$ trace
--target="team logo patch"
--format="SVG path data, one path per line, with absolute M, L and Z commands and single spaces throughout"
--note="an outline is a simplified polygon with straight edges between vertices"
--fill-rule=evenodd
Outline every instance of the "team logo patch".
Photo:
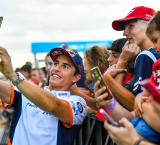
M 77 107 L 79 112 L 82 113 L 83 111 L 83 107 L 81 103 L 79 102 L 77 102 Z

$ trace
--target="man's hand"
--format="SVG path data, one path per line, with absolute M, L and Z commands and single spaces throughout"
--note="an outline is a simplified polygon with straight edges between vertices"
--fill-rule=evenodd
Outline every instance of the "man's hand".
M 136 96 L 134 106 L 134 111 L 136 116 L 141 117 L 142 117 L 143 111 L 142 104 L 145 102 L 150 102 L 151 100 L 151 99 L 148 95 L 146 91 L 143 91 L 143 96 Z
M 140 49 L 138 45 L 137 47 L 137 44 L 133 42 L 131 43 L 128 41 L 127 41 L 123 48 L 123 49 L 118 61 L 118 66 L 120 66 L 120 68 L 126 68 L 126 67 L 130 61 L 134 59 L 136 55 L 140 52 Z
M 126 73 L 128 71 L 125 69 L 118 69 L 116 68 L 116 64 L 115 64 L 111 66 L 110 66 L 105 73 L 106 73 L 110 74 L 114 79 L 119 73 Z
M 108 96 L 108 93 L 106 91 L 106 87 L 105 86 L 101 88 L 99 88 L 100 82 L 101 81 L 97 81 L 94 86 L 94 92 L 95 94 L 97 107 L 106 107 L 111 105 L 112 103 L 112 99 L 110 100 L 106 100 Z
M 0 47 L 0 60 L 1 58 L 0 65 L 0 72 L 2 72 L 5 76 L 7 78 L 11 80 L 17 77 L 16 74 L 13 69 L 11 61 L 11 57 L 10 56 L 5 48 Z
M 104 126 L 105 128 L 108 132 L 108 133 L 115 143 L 119 145 L 133 145 L 137 140 L 141 138 L 137 133 L 136 131 L 130 122 L 125 118 L 122 119 L 118 122 L 123 126 L 119 127 L 116 127 L 111 125 L 107 123 L 107 122 L 106 120 Z

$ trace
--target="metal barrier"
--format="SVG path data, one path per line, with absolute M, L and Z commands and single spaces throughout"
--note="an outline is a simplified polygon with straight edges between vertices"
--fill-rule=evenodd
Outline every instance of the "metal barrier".
M 103 122 L 95 118 L 94 115 L 90 115 L 89 117 L 88 115 L 84 121 L 83 125 L 79 129 L 74 141 L 74 145 L 114 145 L 113 141 L 111 139 L 107 134 L 107 132 L 104 128 L 103 126 Z M 9 132 L 9 127 L 11 125 L 7 125 L 8 127 L 3 129 L 4 130 L 0 130 L 1 135 L 0 144 L 1 145 L 7 145 L 7 140 Z
M 87 116 L 75 139 L 74 141 L 74 145 L 114 145 L 113 141 L 111 139 L 107 133 L 108 132 L 104 129 L 103 124 L 103 122 L 98 120 L 99 119 L 96 119 L 92 114 L 91 116 Z

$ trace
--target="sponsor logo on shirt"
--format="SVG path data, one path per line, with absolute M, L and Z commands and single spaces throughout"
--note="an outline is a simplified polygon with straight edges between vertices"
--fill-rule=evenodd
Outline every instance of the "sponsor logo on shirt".
M 83 105 L 79 102 L 77 102 L 77 108 L 80 113 L 84 112 L 83 111 Z

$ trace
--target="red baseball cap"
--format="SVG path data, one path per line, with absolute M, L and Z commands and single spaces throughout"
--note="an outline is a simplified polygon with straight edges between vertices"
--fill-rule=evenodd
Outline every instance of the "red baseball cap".
M 124 21 L 125 22 L 136 19 L 142 19 L 148 21 L 150 21 L 153 16 L 154 16 L 155 12 L 155 10 L 154 10 L 151 8 L 150 8 L 143 6 L 140 6 L 133 8 L 128 14 L 125 18 L 116 20 L 112 22 L 112 28 L 115 30 L 119 31 L 124 30 L 124 23 L 125 25 Z

